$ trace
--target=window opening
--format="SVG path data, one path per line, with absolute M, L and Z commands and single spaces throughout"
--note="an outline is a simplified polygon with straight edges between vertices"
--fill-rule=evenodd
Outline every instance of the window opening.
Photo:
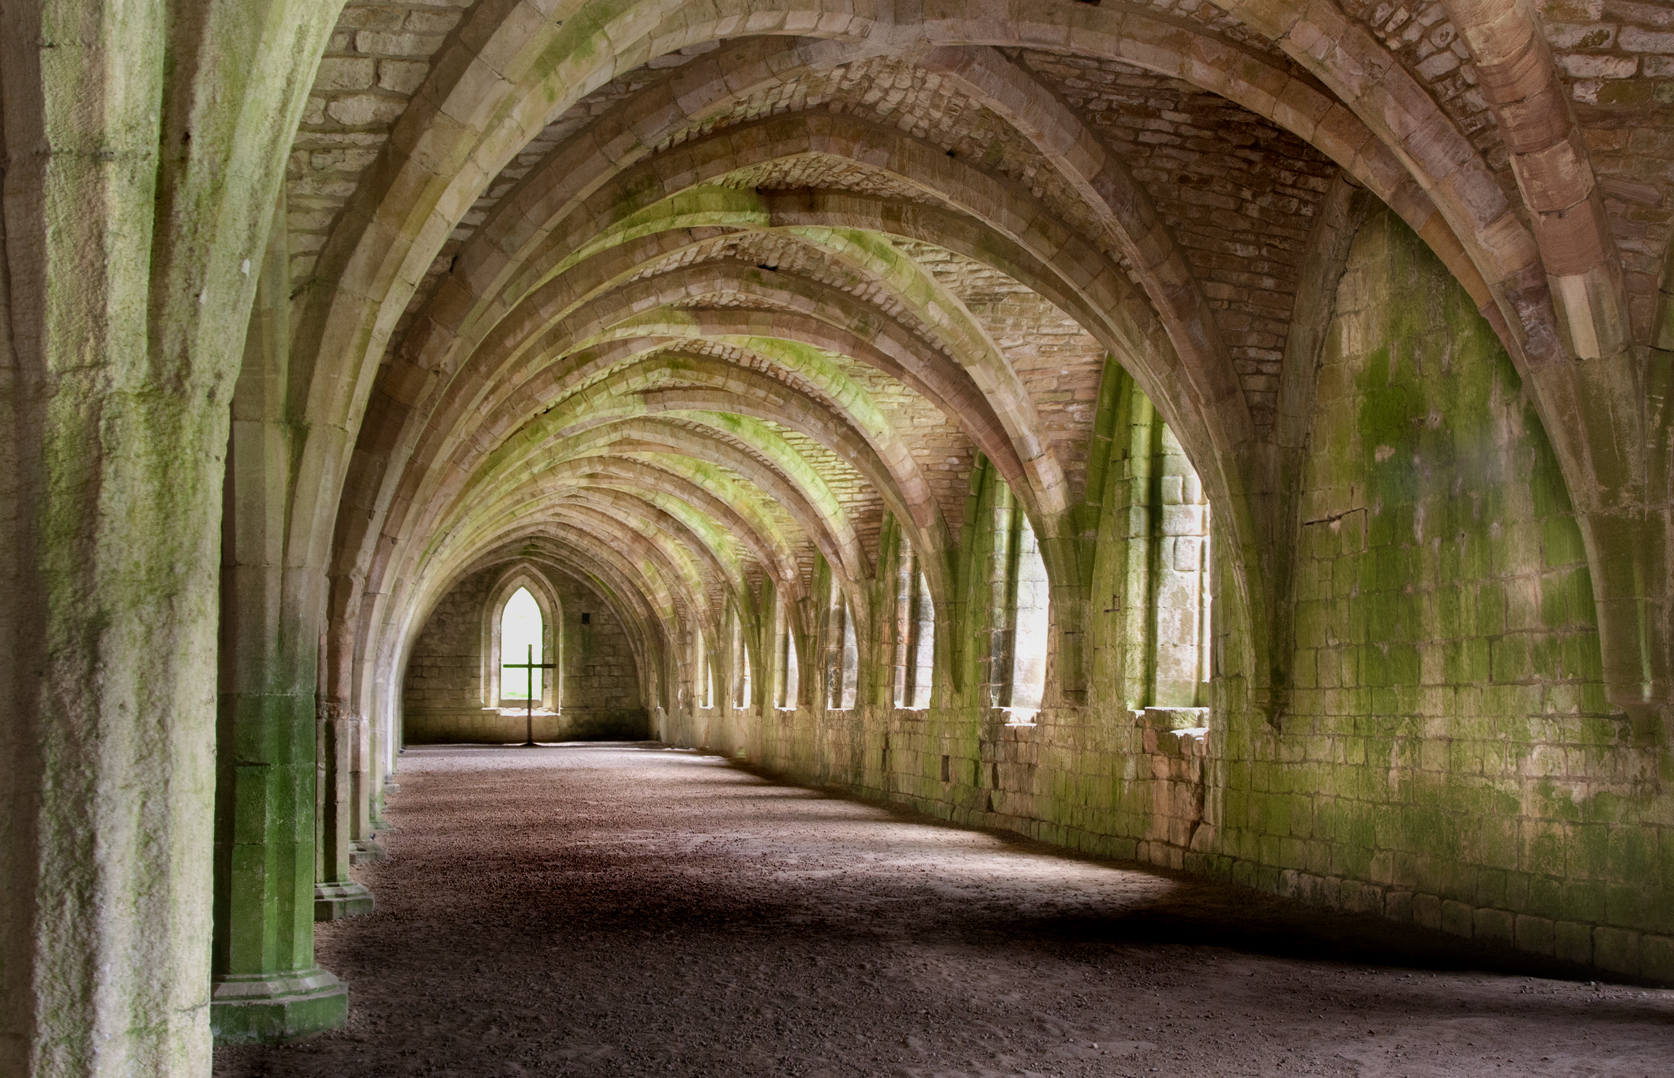
M 911 708 L 927 708 L 931 704 L 934 670 L 935 613 L 926 576 L 921 570 L 917 575 L 917 580 L 912 617 L 915 631 L 911 651 L 913 657 L 908 669 L 912 675 Z
M 543 617 L 538 603 L 527 587 L 520 587 L 506 603 L 501 615 L 501 697 L 505 700 L 525 701 L 542 699 L 542 676 L 544 672 L 537 668 L 523 669 L 521 664 L 546 662 L 543 653 Z M 519 664 L 519 668 L 511 668 L 506 664 Z
M 1050 625 L 1050 587 L 1038 542 L 1029 519 L 1006 485 L 999 484 L 995 498 L 993 547 L 990 578 L 993 631 L 990 653 L 990 705 L 1031 715 L 1042 706 Z
M 843 625 L 842 667 L 843 671 L 843 688 L 839 706 L 843 709 L 853 709 L 857 703 L 858 680 L 858 646 L 852 618 L 845 602 Z
M 696 634 L 696 655 L 695 686 L 698 699 L 697 706 L 704 709 L 708 709 L 714 707 L 714 683 L 712 663 L 703 633 L 700 629 Z
M 1199 605 L 1199 638 L 1198 671 L 1199 682 L 1197 700 L 1198 706 L 1210 706 L 1212 701 L 1210 693 L 1213 676 L 1212 650 L 1213 646 L 1212 632 L 1211 541 L 1210 516 L 1211 508 L 1206 500 L 1203 505 L 1203 532 L 1201 542 L 1201 566 L 1198 583 Z
M 1043 699 L 1050 624 L 1049 609 L 1050 592 L 1048 579 L 1038 543 L 1027 515 L 1019 507 L 1015 514 L 1018 521 L 1015 565 L 1014 610 L 1015 636 L 1009 707 L 1020 709 L 1040 709 Z
M 831 588 L 831 601 L 828 614 L 827 675 L 827 708 L 841 710 L 854 708 L 857 696 L 858 648 L 848 604 L 834 577 Z
M 1200 479 L 1171 430 L 1160 424 L 1156 451 L 1159 465 L 1153 488 L 1151 591 L 1150 606 L 1154 651 L 1150 658 L 1150 704 L 1161 707 L 1202 706 L 1208 704 L 1207 683 L 1211 677 L 1210 509 Z
M 1010 683 L 1013 660 L 1014 633 L 1013 616 L 1014 605 L 1012 552 L 1015 546 L 1015 515 L 1010 488 L 1001 482 L 996 488 L 994 501 L 993 532 L 990 571 L 990 596 L 989 607 L 992 624 L 989 663 L 990 703 L 995 707 L 1008 707 L 1011 702 Z
M 775 707 L 784 710 L 792 710 L 796 707 L 799 690 L 800 676 L 798 658 L 788 612 L 782 598 L 778 601 L 775 677 Z
M 896 627 L 894 665 L 894 707 L 921 709 L 929 706 L 933 674 L 934 609 L 930 599 L 927 580 L 911 547 L 903 543 L 896 580 Z
M 733 659 L 732 681 L 733 687 L 733 705 L 737 708 L 748 708 L 751 700 L 751 663 L 743 629 L 742 618 L 735 612 L 733 617 L 731 646 Z

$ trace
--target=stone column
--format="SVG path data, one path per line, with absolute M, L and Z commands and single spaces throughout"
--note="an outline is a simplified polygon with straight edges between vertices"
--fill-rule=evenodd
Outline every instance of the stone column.
M 322 839 L 316 913 L 320 921 L 372 912 L 371 893 L 348 877 L 350 866 L 369 860 L 381 860 L 385 853 L 375 840 L 375 831 L 386 827 L 380 815 L 388 763 L 373 753 L 386 751 L 377 724 L 378 695 L 363 681 L 365 664 L 359 651 L 364 623 L 362 602 L 371 603 L 352 574 L 342 570 L 344 550 L 356 548 L 355 524 L 362 515 L 345 499 L 332 540 L 335 574 L 329 580 L 327 628 L 321 651 L 320 684 L 321 744 L 331 752 L 322 754 L 322 782 L 319 803 Z
M 1093 607 L 1102 613 L 1096 628 L 1106 655 L 1100 662 L 1099 676 L 1112 680 L 1127 708 L 1141 708 L 1150 702 L 1155 623 L 1151 615 L 1152 495 L 1158 462 L 1154 451 L 1161 422 L 1149 400 L 1126 371 L 1112 363 L 1107 365 L 1106 378 L 1110 383 L 1109 417 L 1110 456 L 1102 477 L 1101 504 L 1110 507 L 1112 526 L 1109 538 L 1100 543 L 1095 557 Z
M 217 1042 L 229 1044 L 288 1038 L 341 1025 L 347 1012 L 346 986 L 313 963 L 315 859 L 315 703 L 319 626 L 323 611 L 323 573 L 285 564 L 293 430 L 285 415 L 289 327 L 284 216 L 281 200 L 264 264 L 233 407 L 227 462 L 223 527 L 221 695 L 216 743 L 213 976 L 211 1020 Z
M 0 1073 L 12 1078 L 209 1075 L 218 535 L 230 395 L 256 284 L 245 268 L 260 260 L 285 159 L 320 51 L 342 4 L 252 0 L 113 5 L 77 0 L 0 0 L 0 246 L 0 668 Z
M 371 913 L 375 905 L 369 891 L 350 877 L 350 868 L 356 861 L 356 841 L 371 834 L 365 827 L 371 819 L 370 805 L 358 803 L 367 793 L 365 778 L 356 781 L 356 767 L 365 767 L 365 727 L 361 702 L 365 695 L 352 692 L 354 659 L 353 626 L 359 621 L 334 610 L 322 642 L 318 712 L 319 775 L 318 800 L 320 846 L 315 904 L 315 919 L 323 921 Z M 339 579 L 331 603 L 341 602 L 346 586 Z
M 371 831 L 388 831 L 390 827 L 384 817 L 385 800 L 400 788 L 394 777 L 392 762 L 392 733 L 386 720 L 375 711 L 369 718 L 367 724 L 369 744 L 368 815 L 368 826 Z
M 313 918 L 323 921 L 368 914 L 375 908 L 372 894 L 349 875 L 353 857 L 354 782 L 353 771 L 361 724 L 335 701 L 321 697 L 317 702 L 318 790 L 318 828 L 317 883 L 314 893 Z
M 116 30 L 91 17 L 60 28 L 78 39 L 42 66 L 44 9 L 29 26 L 8 8 L 0 28 L 6 166 L 0 244 L 0 738 L 0 1074 L 13 1078 L 209 1074 L 207 1007 L 216 550 L 225 408 L 208 406 L 217 378 L 186 370 L 168 387 L 152 385 L 146 331 L 149 246 L 128 241 L 151 235 L 156 124 L 156 86 L 121 100 L 127 63 L 139 74 L 161 72 L 161 29 L 137 13 L 127 33 L 140 39 L 120 59 L 111 47 Z M 36 96 L 34 116 L 19 97 Z
M 374 782 L 372 753 L 373 747 L 370 720 L 364 716 L 355 716 L 350 747 L 349 775 L 350 779 L 349 802 L 350 807 L 351 863 L 382 860 L 386 855 L 384 849 L 376 840 L 374 818 Z

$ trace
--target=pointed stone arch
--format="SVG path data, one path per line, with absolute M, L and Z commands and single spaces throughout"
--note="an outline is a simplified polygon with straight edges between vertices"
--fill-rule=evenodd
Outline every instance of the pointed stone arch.
M 542 570 L 529 560 L 520 557 L 504 569 L 491 587 L 483 611 L 482 638 L 482 707 L 489 708 L 508 706 L 501 683 L 502 665 L 501 634 L 505 606 L 519 590 L 527 589 L 539 607 L 542 619 L 542 661 L 557 664 L 551 672 L 543 672 L 541 696 L 537 706 L 555 712 L 562 703 L 562 684 L 561 627 L 563 615 L 561 600 Z

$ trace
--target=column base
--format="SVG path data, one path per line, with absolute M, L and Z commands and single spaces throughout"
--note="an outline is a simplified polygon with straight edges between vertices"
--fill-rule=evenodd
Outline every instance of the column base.
M 350 850 L 350 865 L 372 862 L 382 861 L 387 858 L 387 850 L 372 837 L 366 839 L 353 841 Z
M 311 970 L 278 974 L 228 975 L 213 982 L 211 1001 L 211 1026 L 215 1045 L 224 1046 L 287 1041 L 341 1027 L 346 1023 L 348 1007 L 348 987 L 331 973 L 317 967 Z
M 375 903 L 372 893 L 363 885 L 353 881 L 340 881 L 327 883 L 317 883 L 315 890 L 315 922 L 329 921 L 370 914 L 374 911 Z

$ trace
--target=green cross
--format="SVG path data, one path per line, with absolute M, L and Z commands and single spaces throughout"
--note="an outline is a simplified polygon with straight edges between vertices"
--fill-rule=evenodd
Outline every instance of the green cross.
M 524 664 L 503 663 L 505 669 L 525 669 L 527 681 L 526 694 L 526 732 L 527 740 L 522 747 L 532 747 L 536 745 L 532 736 L 533 671 L 537 669 L 555 669 L 555 663 L 534 663 L 533 658 L 533 648 L 531 643 L 528 647 L 527 660 Z

